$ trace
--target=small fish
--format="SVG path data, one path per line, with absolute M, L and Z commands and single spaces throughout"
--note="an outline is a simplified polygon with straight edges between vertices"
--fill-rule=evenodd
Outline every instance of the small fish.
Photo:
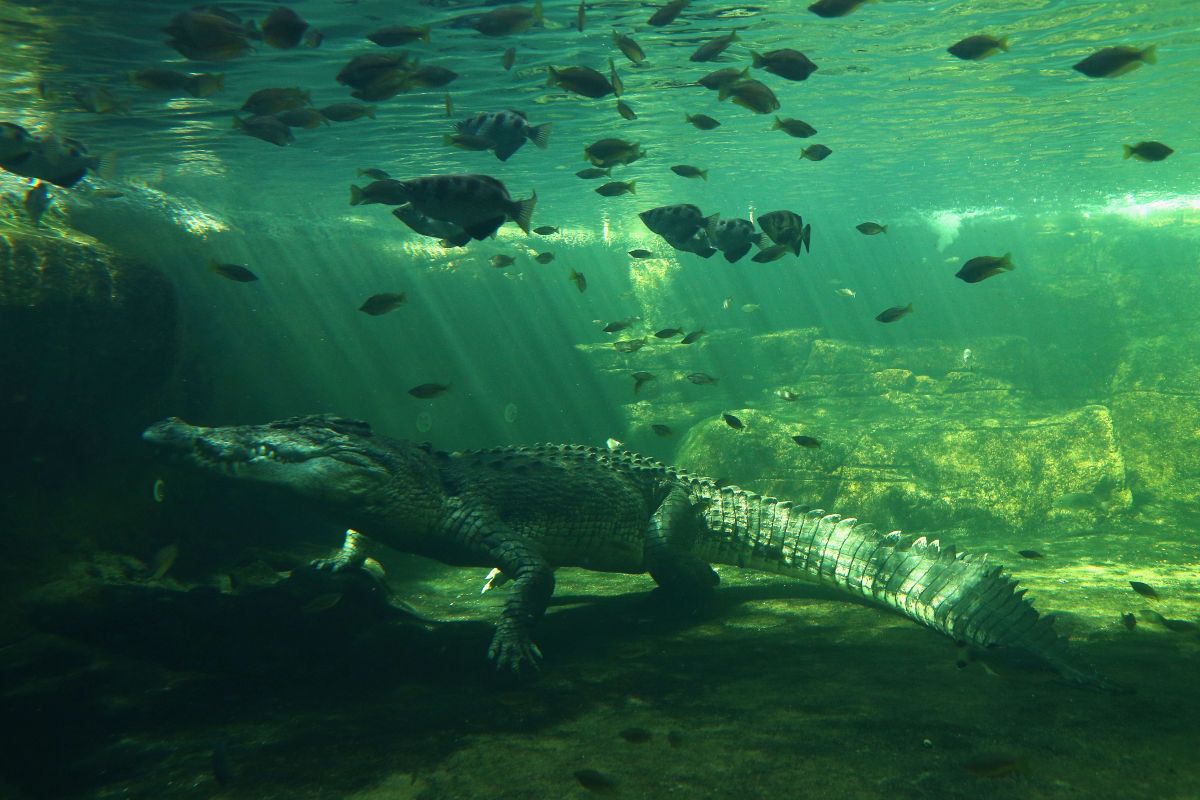
M 540 226 L 533 229 L 533 233 L 544 236 L 556 234 L 559 232 L 559 228 L 552 226 Z
M 311 108 L 297 108 L 283 111 L 275 115 L 275 119 L 289 127 L 297 127 L 310 130 L 330 123 L 319 110 Z
M 611 176 L 612 167 L 604 169 L 594 167 L 581 170 L 575 173 L 576 177 L 583 179 L 594 179 L 602 177 L 607 177 Z
M 553 66 L 548 66 L 547 86 L 555 86 L 580 95 L 594 99 L 598 99 L 614 92 L 613 84 L 600 73 L 590 67 L 582 66 L 572 66 L 559 69 Z
M 597 141 L 586 147 L 584 151 L 585 158 L 597 167 L 610 168 L 618 164 L 628 165 L 639 159 L 645 154 L 638 142 L 631 142 L 617 138 L 606 138 Z
M 695 342 L 705 335 L 705 331 L 701 329 L 686 334 L 677 344 L 688 345 Z
M 629 105 L 622 100 L 618 100 L 616 105 L 619 115 L 626 120 L 637 120 L 637 115 Z
M 619 98 L 624 92 L 624 87 L 623 82 L 616 68 L 614 60 L 610 57 L 609 61 L 610 69 L 610 82 L 613 88 L 614 96 Z
M 717 383 L 718 379 L 702 372 L 696 372 L 686 376 L 689 381 L 697 385 L 712 385 Z
M 753 68 L 759 68 L 783 78 L 794 81 L 804 81 L 819 68 L 805 54 L 793 49 L 785 48 L 762 53 L 751 50 Z
M 822 144 L 814 144 L 802 150 L 801 157 L 812 161 L 821 161 L 832 154 L 832 150 L 828 147 Z
M 884 323 L 891 323 L 899 320 L 908 314 L 912 313 L 913 307 L 910 302 L 906 307 L 890 307 L 879 313 L 875 318 L 878 321 Z
M 255 116 L 244 119 L 234 115 L 233 120 L 233 128 L 248 136 L 282 147 L 294 141 L 294 137 L 287 125 L 272 116 Z
M 664 437 L 668 437 L 673 435 L 672 429 L 668 426 L 664 424 L 652 424 L 651 429 L 657 436 Z
M 258 276 L 244 266 L 234 264 L 220 263 L 214 259 L 209 262 L 209 270 L 230 280 L 241 282 L 252 282 L 258 280 Z
M 733 302 L 733 297 L 725 297 L 722 302 L 722 310 L 731 310 Z
M 1138 68 L 1144 63 L 1155 64 L 1157 60 L 1154 45 L 1141 50 L 1130 46 L 1115 46 L 1101 49 L 1074 65 L 1072 68 L 1091 78 L 1118 77 Z
M 340 593 L 329 593 L 320 595 L 312 599 L 301 608 L 301 612 L 305 614 L 315 614 L 330 610 L 338 604 L 344 596 Z
M 638 744 L 647 742 L 652 738 L 652 734 L 649 730 L 639 727 L 631 727 L 619 731 L 618 735 L 627 742 Z
M 623 54 L 632 62 L 636 65 L 640 65 L 646 58 L 645 53 L 638 43 L 628 36 L 621 34 L 614 29 L 612 38 L 614 43 Z
M 1129 581 L 1131 588 L 1139 595 L 1152 599 L 1158 599 L 1159 595 L 1155 589 L 1149 585 L 1145 583 L 1137 581 Z
M 707 182 L 708 170 L 702 170 L 694 166 L 681 164 L 672 166 L 671 165 L 670 170 L 677 175 L 686 178 L 701 178 Z
M 361 168 L 357 170 L 357 175 L 368 177 L 375 181 L 390 180 L 390 175 L 386 171 L 375 168 Z
M 1015 269 L 1011 261 L 1011 253 L 1006 253 L 1000 257 L 984 256 L 972 258 L 966 262 L 955 276 L 967 283 L 977 283 L 998 274 Z
M 614 451 L 618 448 L 623 444 L 620 440 L 611 437 L 605 440 L 605 447 L 611 451 Z
M 965 38 L 947 48 L 947 52 L 962 60 L 981 60 L 1001 52 L 1009 52 L 1007 37 L 998 39 L 988 35 L 973 35 Z
M 747 78 L 749 74 L 749 67 L 739 69 L 730 67 L 715 71 L 700 78 L 697 83 L 707 89 L 720 92 Z
M 396 47 L 411 43 L 419 40 L 424 43 L 429 43 L 431 26 L 393 25 L 384 27 L 367 34 L 366 38 L 373 43 L 382 47 Z
M 152 489 L 152 497 L 156 503 L 162 503 L 165 498 L 165 482 L 160 478 L 154 481 Z
M 364 105 L 353 102 L 344 102 L 329 105 L 319 110 L 320 115 L 326 119 L 338 122 L 344 122 L 353 121 L 365 117 L 376 119 L 376 107 Z
M 691 0 L 671 0 L 667 4 L 657 9 L 648 21 L 648 25 L 659 27 L 664 26 L 675 20 L 684 8 L 690 4 Z
M 505 254 L 495 254 L 488 260 L 492 267 L 499 269 L 505 268 L 515 263 L 515 257 Z
M 720 89 L 717 96 L 722 100 L 731 97 L 733 103 L 759 114 L 765 114 L 770 113 L 780 108 L 779 100 L 770 88 L 761 82 L 753 79 L 746 79 Z
M 1144 609 L 1139 612 L 1144 618 L 1161 625 L 1174 632 L 1193 632 L 1200 629 L 1200 625 L 1194 622 L 1183 620 L 1167 618 L 1161 614 L 1151 609 Z
M 1035 550 L 1025 549 L 1027 550 L 1019 550 L 1018 554 L 1027 559 L 1039 559 L 1043 558 L 1043 554 Z
M 550 264 L 555 258 L 554 254 L 550 252 L 543 252 L 537 254 L 534 259 L 537 262 L 541 264 Z
M 425 383 L 414 387 L 408 390 L 408 394 L 416 398 L 423 399 L 429 399 L 437 397 L 443 394 L 449 390 L 450 386 L 437 383 Z
M 604 197 L 614 197 L 626 194 L 636 194 L 636 189 L 635 187 L 637 180 L 626 182 L 616 181 L 607 183 L 595 189 L 594 191 Z
M 573 283 L 574 283 L 579 292 L 585 292 L 587 288 L 587 282 L 584 274 L 572 269 L 567 279 Z
M 972 358 L 973 354 L 971 348 L 964 348 L 964 349 L 960 357 L 960 364 L 962 368 L 969 370 L 971 369 Z
M 1120 619 L 1125 628 L 1131 631 L 1137 627 L 1137 619 L 1135 615 L 1131 613 L 1125 613 L 1121 615 Z
M 717 120 L 709 116 L 702 114 L 685 114 L 685 121 L 691 124 L 699 130 L 711 130 L 719 127 L 721 123 Z
M 287 110 L 311 105 L 311 92 L 297 87 L 272 87 L 258 90 L 252 93 L 239 109 L 253 116 L 268 116 Z
M 543 12 L 541 0 L 536 0 L 534 7 L 530 9 L 522 6 L 509 6 L 495 9 L 477 18 L 471 26 L 483 35 L 495 37 L 517 34 L 524 32 L 536 24 L 540 25 L 543 21 Z
M 668 338 L 672 338 L 683 333 L 683 329 L 675 327 L 677 328 L 665 328 L 658 331 L 654 334 L 656 338 L 664 339 Z
M 372 316 L 379 316 L 390 312 L 398 308 L 406 302 L 406 293 L 382 293 L 371 296 L 358 308 L 362 312 Z
M 785 388 L 780 388 L 775 391 L 775 395 L 779 398 L 790 402 L 798 400 L 799 395 Z
M 817 130 L 810 125 L 798 119 L 790 118 L 782 119 L 776 115 L 772 130 L 782 130 L 789 135 L 796 138 L 807 138 L 816 134 Z
M 1145 162 L 1156 162 L 1164 160 L 1174 152 L 1172 148 L 1160 142 L 1154 141 L 1143 141 L 1133 145 L 1123 145 L 1124 151 L 1124 160 L 1132 157 Z
M 653 374 L 642 371 L 633 373 L 632 377 L 635 379 L 634 393 L 637 394 L 645 383 L 649 381 L 656 380 L 656 378 Z
M 730 427 L 736 430 L 741 430 L 745 427 L 743 422 L 737 417 L 728 413 L 723 413 L 722 418 L 725 423 Z
M 580 785 L 589 791 L 599 794 L 610 794 L 615 792 L 617 784 L 613 777 L 594 769 L 580 769 L 572 773 Z
M 179 548 L 177 544 L 171 544 L 165 546 L 156 552 L 152 560 L 149 570 L 148 580 L 155 581 L 160 580 L 167 574 L 178 558 L 179 552 Z
M 734 42 L 738 40 L 737 32 L 734 31 L 726 35 L 714 38 L 702 44 L 690 55 L 689 60 L 695 62 L 705 62 L 717 60 L 722 53 Z
M 584 31 L 586 17 L 585 4 L 584 0 L 580 0 L 577 10 L 576 23 L 577 31 L 581 33 Z
M 874 222 L 864 222 L 857 225 L 856 228 L 859 232 L 865 235 L 870 236 L 876 235 L 882 233 L 886 233 L 888 229 L 886 225 L 882 225 Z
M 807 449 L 821 449 L 821 443 L 818 439 L 808 436 L 800 435 L 796 435 L 791 437 L 796 444 Z
M 509 71 L 515 63 L 516 53 L 516 47 L 509 47 L 503 53 L 501 61 L 502 66 L 505 71 Z
M 839 296 L 848 298 L 852 298 L 856 297 L 856 293 L 852 289 L 846 288 L 840 288 L 835 290 L 835 294 Z
M 49 194 L 49 183 L 39 181 L 36 185 L 28 190 L 25 194 L 23 202 L 23 208 L 35 226 L 40 224 L 41 218 L 54 200 Z
M 779 259 L 788 253 L 792 251 L 792 246 L 787 244 L 776 244 L 762 249 L 752 257 L 752 261 L 759 263 L 770 263 Z
M 635 249 L 627 252 L 629 256 L 635 259 L 645 259 L 654 257 L 654 253 L 645 249 Z
M 808 7 L 809 11 L 821 17 L 830 18 L 838 17 L 847 15 L 866 2 L 872 2 L 876 0 L 819 0 Z
M 614 349 L 621 353 L 633 353 L 645 346 L 646 342 L 645 338 L 640 339 L 620 340 L 613 343 Z
M 614 333 L 629 328 L 632 324 L 631 320 L 612 321 L 605 325 L 602 330 L 607 333 Z
M 280 49 L 290 49 L 298 45 L 304 38 L 305 31 L 309 28 L 309 24 L 294 11 L 283 6 L 277 6 L 270 13 L 260 28 L 264 42 L 273 47 Z

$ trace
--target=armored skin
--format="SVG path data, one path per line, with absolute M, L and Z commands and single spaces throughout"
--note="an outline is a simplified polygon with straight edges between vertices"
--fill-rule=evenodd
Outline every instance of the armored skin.
M 1098 673 L 1069 659 L 1066 640 L 1055 632 L 1051 618 L 1041 616 L 1001 567 L 925 538 L 882 533 L 852 518 L 796 509 L 790 503 L 714 482 L 630 452 L 551 444 L 449 453 L 374 434 L 366 423 L 330 416 L 305 416 L 255 426 L 197 427 L 174 418 L 151 425 L 142 438 L 202 468 L 236 478 L 279 485 L 322 502 L 370 541 L 453 565 L 495 567 L 512 588 L 488 652 L 500 668 L 518 670 L 541 656 L 530 637 L 553 592 L 555 568 L 564 567 L 635 574 L 648 572 L 663 589 L 684 594 L 709 591 L 719 582 L 712 563 L 802 578 L 885 607 L 975 647 L 1013 647 L 1038 657 L 1070 682 L 1093 689 L 1120 689 Z M 367 556 L 363 538 L 351 533 L 342 549 L 316 566 L 338 570 L 360 566 Z

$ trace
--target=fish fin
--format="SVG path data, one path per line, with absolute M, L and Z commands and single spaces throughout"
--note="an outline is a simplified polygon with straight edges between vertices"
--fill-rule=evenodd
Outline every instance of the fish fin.
M 761 68 L 765 60 L 761 53 L 751 50 L 752 60 L 752 66 L 755 68 Z M 776 128 L 778 128 L 778 117 L 777 120 Z
M 207 267 L 209 271 L 219 274 L 221 272 L 220 267 L 220 263 L 214 258 L 210 258 L 210 260 Z
M 1011 262 L 1011 252 L 1006 252 L 1002 257 L 998 266 L 1004 270 L 1011 271 L 1015 269 L 1015 265 Z
M 905 308 L 906 313 L 913 313 L 914 309 L 913 308 L 913 304 L 910 302 Z
M 735 263 L 747 254 L 751 246 L 749 242 L 747 242 L 742 245 L 729 251 L 724 251 L 725 258 L 730 263 Z
M 443 134 L 443 146 L 451 146 L 455 144 L 453 136 L 450 134 Z
M 505 217 L 495 217 L 475 224 L 471 226 L 464 226 L 464 231 L 472 238 L 478 240 L 482 240 L 493 234 L 505 221 Z
M 548 74 L 547 81 L 545 86 L 549 87 L 558 85 L 558 74 L 556 69 L 552 66 L 547 66 Z
M 1008 37 L 1003 37 L 997 41 L 997 45 L 1001 51 L 1005 52 L 1009 52 Z
M 784 127 L 780 118 L 776 114 L 771 130 L 778 130 Z
M 718 100 L 723 101 L 730 96 L 732 84 L 730 83 L 726 83 L 721 85 L 718 91 Z
M 244 120 L 239 117 L 235 114 L 232 120 L 232 128 L 235 130 L 243 130 L 246 128 L 246 124 Z
M 703 180 L 707 181 L 708 175 L 708 170 L 702 170 L 701 169 L 700 174 Z
M 1151 46 L 1140 52 L 1138 56 L 1139 60 L 1149 64 L 1157 64 L 1156 45 L 1151 45 Z
M 635 185 L 637 181 L 635 180 L 633 181 L 629 181 L 627 185 L 628 185 L 628 191 L 631 193 L 636 194 Z
M 97 176 L 111 182 L 116 179 L 116 170 L 118 159 L 118 155 L 115 151 L 111 151 L 98 156 L 96 165 L 93 170 Z
M 426 26 L 422 26 L 417 30 L 420 30 L 420 40 L 425 43 L 430 43 L 430 36 L 431 26 L 427 25 Z
M 888 225 L 884 225 L 882 226 L 881 227 L 881 232 L 886 233 L 887 233 L 888 229 Z
M 453 237 L 448 237 L 441 240 L 442 246 L 451 247 L 465 247 L 472 239 L 472 235 L 464 231 L 463 233 Z
M 534 191 L 531 197 L 525 200 L 517 201 L 517 212 L 513 218 L 525 233 L 526 235 L 530 235 L 530 225 L 531 217 L 537 201 L 536 191 Z
M 507 161 L 524 143 L 524 139 L 519 139 L 515 141 L 496 146 L 493 151 L 497 158 L 502 161 Z
M 800 240 L 803 245 L 806 252 L 811 252 L 810 242 L 811 238 L 811 224 L 805 224 Z M 799 254 L 797 250 L 797 255 Z
M 376 119 L 376 105 L 364 106 L 364 111 L 365 115 L 372 119 Z
M 528 130 L 528 136 L 539 149 L 546 149 L 548 142 L 548 138 L 552 128 L 552 123 L 545 123 L 541 125 L 530 127 Z
M 542 0 L 535 0 L 533 11 L 536 24 L 541 25 L 544 23 L 544 13 Z
M 702 251 L 695 253 L 703 258 L 707 259 L 712 257 L 717 251 L 715 248 L 709 247 Z
M 611 177 L 612 169 L 614 168 L 610 167 L 609 167 L 603 170 L 602 169 L 603 174 L 607 177 Z
M 1134 149 L 1131 145 L 1126 144 L 1123 145 L 1124 151 L 1123 159 L 1127 160 L 1133 155 Z
M 701 225 L 707 235 L 711 237 L 716 226 L 719 222 L 720 216 L 719 212 L 703 218 Z
M 351 194 L 350 199 L 350 205 L 355 206 L 361 204 L 364 198 L 363 189 L 355 185 L 351 185 L 350 190 Z

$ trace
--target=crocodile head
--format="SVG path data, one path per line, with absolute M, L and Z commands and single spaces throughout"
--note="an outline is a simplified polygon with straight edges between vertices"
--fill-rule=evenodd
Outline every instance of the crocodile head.
M 375 514 L 408 517 L 440 495 L 440 483 L 434 462 L 426 448 L 373 434 L 368 423 L 327 415 L 294 417 L 261 425 L 214 427 L 193 426 L 175 417 L 153 424 L 143 434 L 143 439 L 206 471 L 242 479 L 277 485 L 330 505 L 356 510 L 355 516 Z

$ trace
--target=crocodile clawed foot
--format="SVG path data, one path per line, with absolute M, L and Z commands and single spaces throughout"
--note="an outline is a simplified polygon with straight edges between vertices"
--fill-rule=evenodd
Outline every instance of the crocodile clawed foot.
M 317 570 L 330 571 L 336 573 L 349 569 L 362 567 L 367 558 L 365 537 L 352 529 L 347 529 L 343 546 L 330 557 L 317 559 L 310 562 L 312 567 Z
M 503 574 L 499 568 L 493 568 L 488 574 L 484 585 L 481 591 L 481 595 L 486 593 L 491 590 L 499 587 L 509 582 L 509 578 Z
M 489 658 L 495 662 L 497 670 L 515 673 L 519 673 L 524 665 L 530 666 L 535 670 L 539 668 L 539 660 L 543 657 L 539 647 L 526 637 L 512 632 L 497 630 L 488 651 Z

